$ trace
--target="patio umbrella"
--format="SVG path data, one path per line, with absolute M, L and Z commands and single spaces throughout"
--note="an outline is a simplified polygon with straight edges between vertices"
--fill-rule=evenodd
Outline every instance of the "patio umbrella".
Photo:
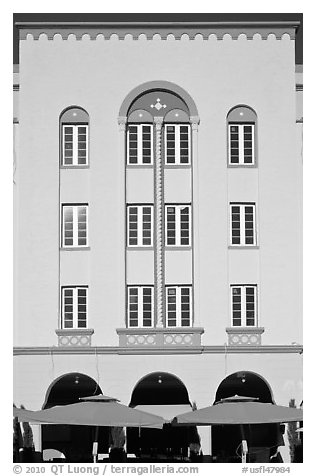
M 211 406 L 194 411 L 189 412 L 176 416 L 172 423 L 176 424 L 195 425 L 214 425 L 255 424 L 278 423 L 284 423 L 294 421 L 299 421 L 303 420 L 303 411 L 299 409 L 276 405 L 271 403 L 261 403 L 252 398 L 248 397 L 235 396 L 223 399 Z
M 242 462 L 246 462 L 246 456 L 248 452 L 248 446 L 245 437 L 245 429 L 244 425 L 253 424 L 282 423 L 293 421 L 303 421 L 303 413 L 301 409 L 291 408 L 270 403 L 259 403 L 256 398 L 236 396 L 223 399 L 211 406 L 179 415 L 174 418 L 173 424 L 178 425 L 193 425 L 197 426 L 212 425 L 240 425 L 242 438 Z
M 14 414 L 20 422 L 27 421 L 34 424 L 55 424 L 78 425 L 96 426 L 96 440 L 97 442 L 98 427 L 102 426 L 111 427 L 136 427 L 161 428 L 166 421 L 162 417 L 149 413 L 134 409 L 119 403 L 117 399 L 103 395 L 81 398 L 79 402 L 72 404 L 51 407 L 51 408 L 38 411 L 25 410 L 14 408 Z M 96 455 L 97 451 L 97 444 L 94 444 L 93 454 Z
M 18 417 L 19 421 L 26 421 L 39 424 L 63 424 L 76 425 L 99 426 L 143 427 L 161 428 L 166 421 L 162 417 L 149 413 L 134 409 L 119 403 L 117 399 L 103 395 L 98 395 L 93 397 L 88 397 L 82 398 L 80 402 L 72 404 L 50 407 L 52 408 L 37 411 L 25 410 L 14 408 L 14 416 Z

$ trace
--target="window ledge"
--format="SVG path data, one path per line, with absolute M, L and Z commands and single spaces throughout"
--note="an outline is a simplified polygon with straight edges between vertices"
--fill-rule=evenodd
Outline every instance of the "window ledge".
M 247 327 L 234 327 L 229 327 L 225 329 L 228 335 L 228 345 L 236 346 L 237 345 L 247 345 L 252 346 L 261 345 L 261 336 L 264 332 L 264 328 L 262 327 L 251 326 Z
M 164 164 L 164 168 L 167 169 L 189 169 L 191 168 L 191 164 Z
M 90 167 L 90 165 L 60 165 L 60 169 L 64 169 L 68 170 L 73 169 L 89 169 Z
M 164 328 L 159 328 L 118 328 L 116 331 L 119 337 L 119 343 L 120 347 L 128 347 L 141 346 L 145 347 L 152 346 L 157 348 L 161 348 L 177 346 L 184 346 L 188 347 L 201 345 L 201 336 L 204 332 L 204 328 L 198 327 L 186 327 Z
M 231 169 L 242 168 L 248 168 L 252 169 L 250 168 L 257 169 L 258 167 L 256 163 L 254 164 L 238 164 L 234 165 L 230 164 L 227 165 L 227 168 Z
M 259 249 L 259 245 L 230 245 L 229 244 L 228 249 L 237 249 L 241 250 L 250 249 Z
M 91 328 L 87 328 L 77 329 L 70 328 L 68 329 L 56 329 L 55 332 L 58 337 L 58 346 L 63 347 L 87 347 L 91 346 L 91 337 L 95 330 Z
M 190 244 L 189 246 L 185 245 L 181 246 L 165 245 L 165 250 L 168 251 L 188 251 L 192 250 L 192 246 Z
M 90 246 L 85 247 L 81 247 L 77 246 L 79 247 L 60 247 L 60 251 L 89 251 L 91 249 Z
M 126 164 L 126 168 L 129 169 L 136 169 L 140 168 L 145 169 L 153 169 L 154 167 L 154 165 L 152 164 Z
M 127 246 L 126 249 L 128 251 L 153 251 L 154 249 L 154 247 L 152 246 Z

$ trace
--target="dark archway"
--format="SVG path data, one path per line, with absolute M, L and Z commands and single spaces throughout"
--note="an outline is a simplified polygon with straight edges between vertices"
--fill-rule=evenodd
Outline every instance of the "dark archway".
M 95 427 L 73 425 L 42 425 L 42 449 L 56 449 L 64 454 L 68 462 L 92 462 L 92 446 L 95 439 L 96 429 Z M 102 393 L 101 389 L 95 380 L 86 375 L 79 373 L 70 373 L 63 376 L 54 381 L 48 389 L 43 407 L 45 409 L 60 405 L 66 405 L 79 402 L 81 397 L 97 395 Z M 99 453 L 108 452 L 108 428 L 100 428 L 98 437 L 99 445 Z
M 259 402 L 274 404 L 273 395 L 270 387 L 264 378 L 255 373 L 247 371 L 239 371 L 228 376 L 222 381 L 217 390 L 214 403 L 226 398 L 236 395 L 257 398 Z M 282 436 L 282 427 L 278 424 L 263 424 L 261 425 L 248 425 L 244 426 L 246 440 L 247 440 L 249 452 L 249 462 L 269 462 L 271 457 L 277 452 L 277 447 L 284 444 Z M 233 462 L 241 462 L 241 451 L 240 446 L 242 438 L 241 433 L 241 429 L 239 425 L 228 425 L 224 426 L 212 426 L 212 453 L 218 461 Z
M 186 404 L 190 404 L 187 389 L 180 379 L 170 373 L 160 372 L 157 372 L 150 374 L 140 380 L 136 385 L 133 391 L 131 399 L 130 406 L 134 407 L 138 405 L 167 405 Z
M 255 373 L 246 371 L 240 371 L 230 375 L 223 380 L 219 386 L 216 393 L 215 402 L 220 400 L 226 398 L 236 395 L 258 398 L 258 401 L 265 403 L 274 403 L 271 389 L 267 382 L 262 377 Z
M 142 461 L 146 461 L 146 457 L 149 461 L 162 460 L 176 461 L 177 459 L 188 455 L 190 443 L 199 443 L 199 436 L 195 427 L 173 427 L 169 424 L 165 424 L 162 430 L 150 429 L 141 429 L 140 433 L 137 429 L 128 429 L 127 436 L 127 448 L 129 453 L 134 453 L 138 456 L 142 456 Z M 191 407 L 187 390 L 182 381 L 177 377 L 171 374 L 164 372 L 155 372 L 144 377 L 137 383 L 133 391 L 130 404 L 131 407 L 139 407 L 148 406 L 153 413 L 163 406 L 185 405 Z

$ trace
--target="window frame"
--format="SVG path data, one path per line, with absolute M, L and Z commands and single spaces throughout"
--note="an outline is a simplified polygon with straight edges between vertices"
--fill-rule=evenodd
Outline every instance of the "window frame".
M 153 248 L 154 220 L 154 204 L 138 204 L 140 203 L 133 204 L 131 203 L 126 205 L 126 244 L 127 248 Z M 130 241 L 131 240 L 130 233 L 131 229 L 130 228 L 130 214 L 129 210 L 132 208 L 137 208 L 137 222 L 136 220 L 137 228 L 137 244 L 131 244 Z M 150 228 L 150 244 L 143 244 L 144 236 L 144 208 L 150 208 L 151 212 L 150 217 L 151 215 Z
M 177 328 L 181 327 L 188 328 L 193 328 L 193 292 L 192 285 L 165 285 L 165 310 L 166 320 L 165 324 L 166 328 Z M 182 311 L 181 307 L 183 303 L 181 301 L 181 289 L 189 289 L 189 316 L 190 324 L 187 326 L 182 325 L 183 320 L 182 315 Z M 170 289 L 175 289 L 176 293 L 176 310 L 175 308 L 176 316 L 176 325 L 174 326 L 169 324 L 171 319 L 169 319 L 168 298 L 168 290 L 172 290 Z
M 74 329 L 79 331 L 84 329 L 88 329 L 88 318 L 89 302 L 88 291 L 89 287 L 86 285 L 78 285 L 74 286 L 69 285 L 61 287 L 61 329 L 66 330 Z M 65 291 L 72 290 L 72 305 L 73 309 L 72 314 L 72 326 L 68 328 L 65 324 L 66 321 L 65 316 L 66 312 L 65 305 L 66 307 L 65 298 Z M 78 303 L 79 297 L 78 290 L 85 290 L 85 304 L 86 309 L 85 314 L 85 327 L 79 327 L 79 301 Z
M 84 168 L 89 166 L 89 123 L 73 123 L 61 122 L 61 134 L 62 138 L 61 143 L 61 163 L 62 167 Z M 70 164 L 65 163 L 66 158 L 65 153 L 66 149 L 65 148 L 65 127 L 71 127 L 73 131 L 73 138 L 72 142 L 73 148 L 72 163 Z M 78 161 L 79 157 L 78 150 L 79 152 L 78 129 L 80 127 L 85 127 L 86 133 L 86 152 L 85 163 L 81 165 Z
M 231 326 L 234 328 L 258 328 L 258 288 L 257 284 L 234 284 L 230 286 L 230 298 L 231 320 Z M 254 289 L 254 315 L 253 320 L 254 318 L 254 324 L 247 324 L 247 312 L 252 310 L 247 309 L 247 288 Z M 234 301 L 233 297 L 234 297 L 233 289 L 240 289 L 240 296 L 241 300 L 240 303 L 240 318 L 241 324 L 239 325 L 234 324 L 234 316 L 234 311 L 237 311 L 234 308 Z
M 153 137 L 153 124 L 149 123 L 127 123 L 126 144 L 126 165 L 134 167 L 134 166 L 139 167 L 153 166 L 154 150 Z M 129 141 L 130 133 L 130 127 L 137 127 L 137 153 L 136 157 L 138 162 L 134 163 L 130 162 L 130 139 Z M 150 140 L 151 144 L 150 151 L 150 162 L 143 162 L 143 133 L 144 135 L 143 128 L 145 127 L 150 127 Z M 142 130 L 140 135 L 139 130 Z
M 128 329 L 139 329 L 141 328 L 146 329 L 150 329 L 154 327 L 154 308 L 155 298 L 154 285 L 127 285 L 126 288 L 126 325 Z M 144 326 L 144 289 L 151 289 L 151 311 L 150 309 L 151 317 L 151 326 Z M 130 326 L 131 320 L 131 313 L 130 304 L 131 306 L 130 297 L 131 297 L 130 290 L 133 289 L 137 289 L 137 326 Z
M 89 206 L 87 203 L 77 204 L 79 203 L 74 204 L 70 203 L 61 203 L 61 249 L 70 248 L 89 248 L 89 226 L 88 228 L 89 220 Z M 65 224 L 65 212 L 66 208 L 71 208 L 73 213 L 72 217 L 73 219 L 73 223 L 72 236 L 73 244 L 66 244 L 65 242 L 66 238 L 65 233 L 66 229 Z M 86 234 L 85 238 L 86 242 L 85 244 L 79 244 L 79 229 L 78 212 L 79 208 L 85 207 L 86 215 L 85 225 Z
M 246 122 L 228 121 L 228 165 L 232 167 L 252 167 L 256 166 L 256 122 Z M 252 130 L 251 132 L 252 136 L 252 162 L 245 162 L 244 134 L 245 136 L 244 127 L 250 126 Z M 231 129 L 233 127 L 238 127 L 238 162 L 232 162 L 231 148 L 231 144 L 232 140 L 231 135 L 232 134 Z
M 165 222 L 165 246 L 173 248 L 179 247 L 183 248 L 192 246 L 192 207 L 191 203 L 182 204 L 178 204 L 166 203 L 165 206 L 164 220 Z M 181 216 L 181 209 L 183 209 L 188 207 L 189 211 L 188 217 L 189 217 L 188 223 L 189 221 L 189 234 L 188 236 L 189 240 L 189 244 L 182 244 L 181 241 L 182 238 L 181 233 L 181 223 L 182 225 Z M 175 208 L 175 243 L 173 244 L 168 243 L 168 208 Z
M 184 123 L 165 123 L 164 126 L 164 165 L 172 167 L 173 166 L 191 166 L 191 157 L 192 153 L 191 148 L 191 125 Z M 168 151 L 167 132 L 168 134 L 167 128 L 174 125 L 175 129 L 175 162 L 168 162 L 168 158 L 167 149 Z M 181 163 L 181 146 L 180 131 L 180 127 L 184 127 L 183 126 L 187 128 L 188 138 L 188 163 Z
M 258 243 L 257 221 L 256 204 L 255 202 L 230 202 L 229 206 L 230 220 L 230 247 L 256 247 Z M 253 230 L 252 228 L 253 234 L 253 243 L 246 243 L 246 207 L 251 207 L 253 211 Z M 240 243 L 233 243 L 233 207 L 239 207 L 239 215 L 240 219 L 239 220 L 240 228 L 239 226 L 240 233 L 239 238 L 240 236 Z

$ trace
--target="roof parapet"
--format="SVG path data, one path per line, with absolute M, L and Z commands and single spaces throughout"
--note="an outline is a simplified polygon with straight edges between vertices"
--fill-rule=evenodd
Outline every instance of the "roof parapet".
M 190 39 L 194 39 L 197 34 L 202 35 L 203 39 L 208 39 L 210 35 L 214 34 L 218 39 L 223 39 L 224 34 L 229 34 L 233 39 L 237 39 L 241 34 L 245 34 L 248 39 L 252 39 L 255 34 L 260 34 L 262 39 L 266 39 L 270 34 L 274 34 L 277 39 L 281 39 L 284 34 L 288 34 L 291 39 L 295 39 L 295 35 L 297 30 L 300 25 L 300 21 L 272 21 L 246 22 L 237 21 L 233 22 L 16 22 L 15 26 L 19 29 L 20 39 L 26 39 L 27 34 L 32 34 L 34 39 L 38 39 L 42 33 L 46 34 L 49 39 L 53 39 L 54 35 L 59 34 L 66 40 L 70 34 L 74 34 L 77 39 L 81 39 L 83 35 L 89 34 L 91 39 L 95 39 L 99 34 L 103 35 L 105 39 L 109 39 L 115 33 L 120 39 L 124 39 L 127 34 L 132 35 L 134 39 L 138 39 L 141 34 L 146 35 L 147 39 L 152 39 L 154 35 L 159 34 L 162 39 L 166 39 L 168 35 L 174 35 L 175 39 L 181 39 L 182 35 L 188 35 Z

